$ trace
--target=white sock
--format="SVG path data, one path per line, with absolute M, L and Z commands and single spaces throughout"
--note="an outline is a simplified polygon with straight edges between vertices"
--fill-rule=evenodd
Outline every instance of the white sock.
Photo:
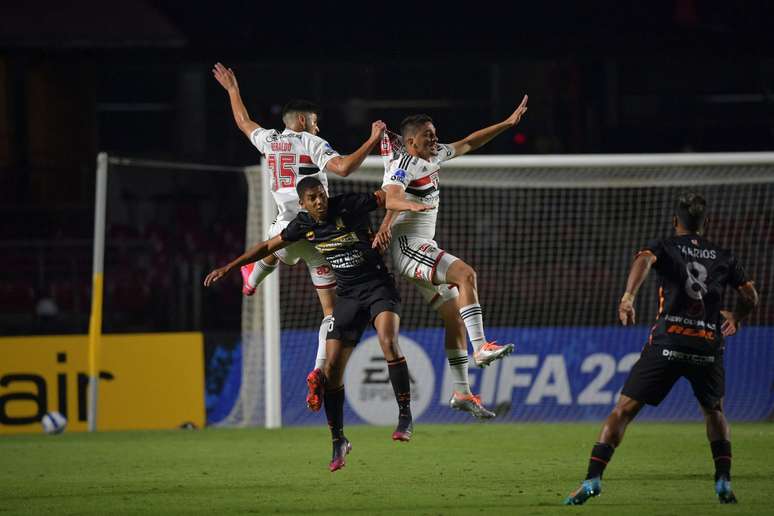
M 453 390 L 465 394 L 472 394 L 470 387 L 468 375 L 468 357 L 467 350 L 453 349 L 445 349 L 450 368 Z
M 256 287 L 261 282 L 270 274 L 276 269 L 278 264 L 270 265 L 266 263 L 262 260 L 260 260 L 255 263 L 255 265 L 248 279 L 249 286 Z
M 318 345 L 315 363 L 315 368 L 323 369 L 327 358 L 326 351 L 326 341 L 330 323 L 333 319 L 332 315 L 324 317 L 321 323 L 318 336 Z
M 469 338 L 474 350 L 478 351 L 482 345 L 486 342 L 483 325 L 482 310 L 480 304 L 472 304 L 461 307 L 459 311 L 467 330 Z

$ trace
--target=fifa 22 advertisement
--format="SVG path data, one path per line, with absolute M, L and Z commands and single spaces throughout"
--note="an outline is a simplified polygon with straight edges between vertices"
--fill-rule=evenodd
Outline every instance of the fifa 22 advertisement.
M 499 328 L 488 328 L 487 336 L 502 343 L 513 342 L 517 346 L 513 354 L 483 369 L 470 365 L 469 372 L 472 389 L 486 406 L 497 413 L 496 421 L 598 421 L 604 419 L 614 405 L 626 378 L 648 337 L 648 329 L 641 327 L 587 327 Z M 748 326 L 727 340 L 724 361 L 726 372 L 725 412 L 731 420 L 764 420 L 774 417 L 774 327 Z M 450 409 L 448 403 L 452 393 L 452 383 L 443 344 L 443 329 L 402 330 L 398 341 L 411 370 L 412 412 L 418 422 L 469 422 L 471 416 Z M 350 423 L 393 425 L 397 416 L 397 408 L 385 361 L 375 336 L 366 334 L 353 352 L 345 373 L 346 405 L 345 419 Z M 317 332 L 285 331 L 282 335 L 282 412 L 284 425 L 324 423 L 324 415 L 309 413 L 304 404 L 306 372 L 314 365 Z M 681 379 L 658 408 L 647 406 L 638 418 L 656 420 L 702 420 L 702 414 L 686 379 Z

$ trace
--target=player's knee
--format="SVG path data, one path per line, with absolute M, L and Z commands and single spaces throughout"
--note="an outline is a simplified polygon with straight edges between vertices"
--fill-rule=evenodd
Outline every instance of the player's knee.
M 477 276 L 475 270 L 470 266 L 464 263 L 464 267 L 460 270 L 459 277 L 460 275 L 459 281 L 472 287 L 475 288 L 477 281 Z
M 715 402 L 705 404 L 701 404 L 702 410 L 707 418 L 723 418 L 723 408 L 721 400 Z
M 339 363 L 335 360 L 327 360 L 323 370 L 325 376 L 328 383 L 335 386 L 339 383 L 343 375 L 343 365 Z
M 619 405 L 614 408 L 612 412 L 614 416 L 618 419 L 627 421 L 631 421 L 637 415 L 638 409 L 630 405 Z

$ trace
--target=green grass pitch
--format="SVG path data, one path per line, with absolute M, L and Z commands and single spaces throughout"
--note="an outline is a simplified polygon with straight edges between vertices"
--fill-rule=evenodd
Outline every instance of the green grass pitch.
M 331 451 L 327 428 L 247 429 L 210 429 L 199 431 L 124 432 L 0 437 L 0 514 L 428 514 L 488 514 L 553 515 L 561 514 L 650 515 L 774 514 L 774 424 L 732 424 L 734 489 L 741 503 L 737 506 L 719 505 L 714 494 L 711 456 L 701 424 L 634 423 L 606 472 L 602 495 L 581 507 L 561 507 L 561 500 L 581 481 L 599 424 L 512 424 L 418 425 L 412 443 L 392 443 L 390 428 L 355 426 L 346 429 L 354 448 L 344 469 L 333 474 L 326 470 Z

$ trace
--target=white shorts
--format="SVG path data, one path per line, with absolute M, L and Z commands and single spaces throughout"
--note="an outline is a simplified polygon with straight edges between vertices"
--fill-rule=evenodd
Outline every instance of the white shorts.
M 305 240 L 300 240 L 283 249 L 273 253 L 280 261 L 288 265 L 296 265 L 299 260 L 303 260 L 307 265 L 314 286 L 319 289 L 326 289 L 336 287 L 336 279 L 331 267 L 318 250 L 309 242 Z M 278 235 L 288 226 L 290 221 L 278 220 L 271 225 L 268 234 L 269 239 Z
M 459 293 L 456 286 L 445 283 L 446 273 L 450 265 L 459 258 L 439 248 L 434 240 L 401 235 L 394 237 L 390 247 L 391 256 L 395 272 L 410 280 L 420 291 L 423 297 L 434 309 L 439 307 L 447 301 L 458 297 Z

